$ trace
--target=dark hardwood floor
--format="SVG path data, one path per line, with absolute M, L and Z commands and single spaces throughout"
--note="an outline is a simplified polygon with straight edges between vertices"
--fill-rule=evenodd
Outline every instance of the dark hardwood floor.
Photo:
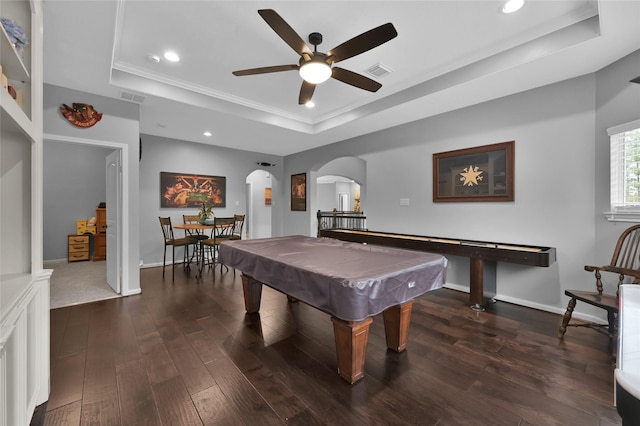
M 375 317 L 370 332 L 364 379 L 351 386 L 337 376 L 333 331 L 329 316 L 301 303 L 289 305 L 285 296 L 265 287 L 260 315 L 245 315 L 240 273 L 207 271 L 200 280 L 178 268 L 174 283 L 169 272 L 163 281 L 161 267 L 141 270 L 142 295 L 51 310 L 51 393 L 43 420 L 46 425 L 265 425 L 269 424 L 332 425 L 621 425 L 613 404 L 613 368 L 605 336 L 588 329 L 570 328 L 562 342 L 556 337 L 561 316 L 500 302 L 477 314 L 467 307 L 468 295 L 443 288 L 420 297 L 413 306 L 408 349 L 403 353 L 387 352 L 382 317 Z

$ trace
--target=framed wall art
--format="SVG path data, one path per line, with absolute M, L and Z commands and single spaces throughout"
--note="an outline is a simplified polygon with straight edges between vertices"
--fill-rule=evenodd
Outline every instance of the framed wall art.
M 272 203 L 272 188 L 265 188 L 265 205 L 271 205 Z
M 515 141 L 499 143 L 433 154 L 433 202 L 477 202 L 514 201 L 514 155 Z
M 306 211 L 306 173 L 297 174 L 291 175 L 291 211 Z
M 200 208 L 204 202 L 207 206 L 220 207 L 226 207 L 226 177 L 164 172 L 160 172 L 160 208 Z

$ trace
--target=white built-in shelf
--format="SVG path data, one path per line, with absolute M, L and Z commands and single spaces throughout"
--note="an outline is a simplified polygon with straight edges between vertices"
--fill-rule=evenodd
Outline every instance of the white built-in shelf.
M 14 132 L 19 131 L 24 133 L 31 141 L 35 140 L 34 129 L 33 124 L 29 118 L 23 110 L 18 104 L 10 95 L 8 91 L 0 89 L 0 100 L 2 127 L 3 131 L 9 131 Z
M 10 41 L 8 36 L 3 26 L 0 24 L 0 41 L 1 63 L 4 74 L 10 79 L 20 81 L 26 83 L 30 83 L 30 75 L 29 71 L 22 60 L 20 55 Z

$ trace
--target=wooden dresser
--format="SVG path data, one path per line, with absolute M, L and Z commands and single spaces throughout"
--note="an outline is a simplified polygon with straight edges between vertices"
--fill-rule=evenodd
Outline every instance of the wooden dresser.
M 106 208 L 96 208 L 96 225 L 95 244 L 95 248 L 94 252 L 93 261 L 97 261 L 106 260 L 106 227 L 107 229 L 106 220 Z
M 90 235 L 78 235 L 72 234 L 68 236 L 68 262 L 74 262 L 78 261 L 89 260 L 89 249 Z

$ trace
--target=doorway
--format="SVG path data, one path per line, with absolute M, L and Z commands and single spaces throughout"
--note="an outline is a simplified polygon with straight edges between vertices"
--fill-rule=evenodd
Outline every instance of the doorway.
M 271 173 L 260 169 L 254 171 L 248 175 L 246 179 L 247 197 L 247 217 L 245 220 L 246 231 L 250 238 L 267 238 L 272 236 L 272 212 L 271 207 L 272 199 L 273 177 Z
M 91 259 L 69 263 L 67 257 L 67 236 L 77 234 L 76 220 L 89 220 L 97 215 L 96 209 L 100 203 L 107 201 L 116 206 L 114 213 L 119 211 L 118 206 L 122 205 L 122 182 L 117 173 L 113 176 L 118 178 L 113 185 L 107 185 L 108 169 L 106 165 L 113 155 L 120 158 L 126 146 L 119 143 L 100 142 L 45 135 L 45 154 L 43 158 L 43 178 L 44 182 L 43 209 L 44 213 L 43 224 L 43 261 L 53 270 L 51 296 L 52 308 L 120 296 L 124 292 L 121 284 L 122 264 L 116 260 L 122 258 L 122 239 L 117 230 L 121 228 L 121 215 L 117 214 L 112 224 L 115 231 L 107 236 L 109 252 L 115 262 L 93 261 Z M 87 254 L 88 258 L 95 250 L 95 237 L 90 236 L 90 247 Z M 113 276 L 114 289 L 110 288 L 107 283 L 107 273 Z M 56 276 L 62 279 L 56 284 Z

